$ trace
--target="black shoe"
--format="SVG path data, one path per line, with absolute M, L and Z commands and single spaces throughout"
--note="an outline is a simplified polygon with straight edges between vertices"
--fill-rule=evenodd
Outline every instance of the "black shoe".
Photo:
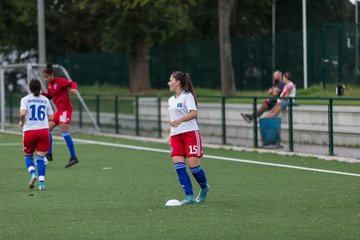
M 46 154 L 46 156 L 44 157 L 46 157 L 48 161 L 52 161 L 53 159 L 52 154 Z
M 71 157 L 68 163 L 68 164 L 65 165 L 65 168 L 68 168 L 75 164 L 79 163 L 78 159 L 76 157 L 72 157 L 72 159 Z
M 241 113 L 241 115 L 243 118 L 247 123 L 251 123 L 252 119 L 252 116 L 248 114 Z

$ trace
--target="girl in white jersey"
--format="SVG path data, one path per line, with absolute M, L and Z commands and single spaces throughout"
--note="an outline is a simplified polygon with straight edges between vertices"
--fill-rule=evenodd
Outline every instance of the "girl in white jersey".
M 33 160 L 33 154 L 36 150 L 36 158 L 39 183 L 39 190 L 45 190 L 45 177 L 46 167 L 44 161 L 44 157 L 50 147 L 49 128 L 49 120 L 52 120 L 53 112 L 48 99 L 44 96 L 40 95 L 41 85 L 40 81 L 36 79 L 32 79 L 29 84 L 30 94 L 21 99 L 19 126 L 23 129 L 23 148 L 25 157 L 24 158 L 27 169 L 30 174 L 30 178 L 29 187 L 30 189 L 34 188 L 36 180 L 37 180 L 35 168 Z
M 170 140 L 171 154 L 173 165 L 176 170 L 180 184 L 184 190 L 185 198 L 181 203 L 183 204 L 194 204 L 197 202 L 204 202 L 206 198 L 209 187 L 206 178 L 204 170 L 200 166 L 201 158 L 203 155 L 202 144 L 199 130 L 196 118 L 197 116 L 197 105 L 194 91 L 190 76 L 189 74 L 178 71 L 171 74 L 168 84 L 170 91 L 175 93 L 168 101 L 171 123 Z M 194 198 L 192 184 L 186 169 L 185 159 L 187 159 L 190 170 L 192 174 L 200 186 L 200 191 L 196 199 Z

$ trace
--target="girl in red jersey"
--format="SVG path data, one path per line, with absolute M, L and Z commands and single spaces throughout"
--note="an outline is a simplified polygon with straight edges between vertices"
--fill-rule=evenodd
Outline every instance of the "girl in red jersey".
M 171 121 L 170 126 L 171 126 L 170 139 L 171 154 L 173 165 L 176 170 L 180 184 L 184 190 L 185 198 L 181 203 L 183 204 L 195 204 L 195 202 L 204 202 L 206 198 L 209 187 L 204 171 L 200 166 L 201 158 L 203 155 L 202 144 L 199 130 L 196 118 L 197 116 L 197 106 L 193 87 L 190 76 L 190 74 L 177 71 L 171 74 L 168 84 L 170 91 L 176 93 L 168 99 L 170 117 Z M 192 174 L 200 186 L 200 191 L 195 200 L 193 192 L 191 181 L 187 173 L 185 161 L 187 157 L 189 167 Z
M 49 122 L 49 130 L 51 131 L 54 128 L 58 125 L 60 126 L 61 133 L 67 145 L 70 155 L 70 161 L 64 166 L 67 168 L 79 162 L 76 156 L 73 142 L 69 132 L 72 114 L 73 109 L 68 91 L 69 87 L 71 92 L 76 93 L 78 87 L 76 82 L 62 78 L 57 77 L 55 71 L 52 67 L 52 64 L 48 64 L 44 72 L 44 77 L 48 84 L 48 92 L 42 94 L 53 101 L 57 109 L 54 115 L 53 120 Z M 50 131 L 50 133 L 50 150 L 46 156 L 49 161 L 52 161 L 52 135 Z
M 36 180 L 36 173 L 34 163 L 34 153 L 36 150 L 36 158 L 39 182 L 39 190 L 45 190 L 45 176 L 46 168 L 44 158 L 50 146 L 49 131 L 49 121 L 52 120 L 53 112 L 49 100 L 45 97 L 40 95 L 41 85 L 40 81 L 36 79 L 32 79 L 29 84 L 30 94 L 22 98 L 20 104 L 20 118 L 19 125 L 23 130 L 23 142 L 24 158 L 26 166 L 30 174 L 30 178 L 29 187 L 30 189 L 34 188 Z

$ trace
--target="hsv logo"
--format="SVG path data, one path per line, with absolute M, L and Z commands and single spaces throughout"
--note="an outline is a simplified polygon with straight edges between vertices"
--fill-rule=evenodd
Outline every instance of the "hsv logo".
M 182 103 L 177 103 L 177 107 L 182 107 Z

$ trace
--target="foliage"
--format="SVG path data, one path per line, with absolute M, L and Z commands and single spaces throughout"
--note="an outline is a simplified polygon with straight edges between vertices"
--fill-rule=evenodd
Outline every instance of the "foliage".
M 79 2 L 80 9 L 87 10 L 91 13 L 89 14 L 102 22 L 103 29 L 100 33 L 101 39 L 101 49 L 115 53 L 131 53 L 137 44 L 145 42 L 150 45 L 160 43 L 172 37 L 182 35 L 180 34 L 191 29 L 191 23 L 188 14 L 189 7 L 193 5 L 193 1 L 170 1 L 166 0 L 150 1 L 130 1 L 110 0 L 103 3 L 85 0 Z
M 9 52 L 15 49 L 22 51 L 23 50 L 28 50 L 36 48 L 37 44 L 37 34 L 36 27 L 37 25 L 36 4 L 29 4 L 29 1 L 25 0 L 18 0 L 14 1 L 0 1 L 0 31 L 1 35 L 0 42 L 1 52 Z

